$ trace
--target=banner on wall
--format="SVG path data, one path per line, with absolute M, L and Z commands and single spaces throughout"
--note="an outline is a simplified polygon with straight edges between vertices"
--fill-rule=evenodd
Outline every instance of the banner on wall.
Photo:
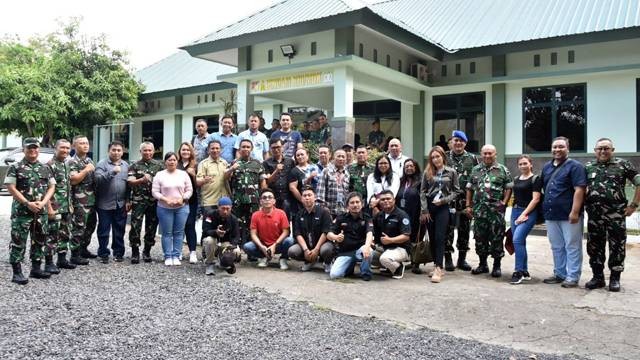
M 255 80 L 251 81 L 249 90 L 250 94 L 257 94 L 276 91 L 288 90 L 305 88 L 309 87 L 324 86 L 333 84 L 333 72 L 310 72 L 308 73 L 304 73 L 284 76 L 275 78 Z

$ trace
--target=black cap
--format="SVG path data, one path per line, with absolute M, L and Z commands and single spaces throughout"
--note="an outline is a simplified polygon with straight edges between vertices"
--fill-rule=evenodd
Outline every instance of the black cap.
M 23 147 L 31 147 L 35 146 L 36 147 L 40 147 L 40 143 L 39 142 L 36 138 L 30 137 L 23 139 L 23 144 L 22 142 Z
M 347 148 L 354 149 L 354 146 L 350 143 L 346 143 L 341 147 L 344 151 Z

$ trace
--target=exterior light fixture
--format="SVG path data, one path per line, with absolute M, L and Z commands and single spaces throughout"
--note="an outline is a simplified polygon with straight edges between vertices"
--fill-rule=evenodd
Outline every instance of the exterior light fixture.
M 292 58 L 295 56 L 296 52 L 294 46 L 295 45 L 289 44 L 285 45 L 282 45 L 280 46 L 283 56 L 287 57 L 289 60 L 290 63 L 291 59 Z

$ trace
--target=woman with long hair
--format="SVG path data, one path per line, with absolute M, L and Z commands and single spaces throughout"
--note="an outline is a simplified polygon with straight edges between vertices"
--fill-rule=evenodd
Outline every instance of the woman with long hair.
M 426 228 L 421 231 L 420 222 L 420 215 L 421 211 L 420 200 L 421 172 L 419 164 L 413 159 L 407 159 L 403 165 L 404 173 L 400 180 L 400 186 L 396 198 L 396 206 L 405 211 L 409 216 L 411 223 L 411 229 L 410 242 L 414 243 L 423 236 Z M 422 273 L 418 264 L 412 263 L 412 272 L 416 274 Z
M 428 163 L 421 183 L 420 194 L 422 213 L 419 220 L 424 224 L 426 222 L 429 233 L 431 248 L 434 260 L 435 268 L 431 277 L 431 281 L 435 283 L 439 283 L 444 275 L 443 268 L 443 262 L 447 231 L 450 219 L 450 205 L 453 206 L 453 202 L 461 192 L 458 181 L 458 175 L 455 170 L 447 165 L 447 159 L 444 150 L 439 146 L 435 146 L 428 152 Z
M 189 214 L 185 226 L 185 233 L 190 254 L 189 259 L 189 263 L 196 264 L 197 262 L 196 248 L 197 242 L 196 228 L 195 228 L 198 204 L 197 202 L 198 198 L 195 194 L 189 198 Z M 180 146 L 178 152 L 178 160 L 177 169 L 184 171 L 189 175 L 192 187 L 195 192 L 196 186 L 196 180 L 197 166 L 195 150 L 190 142 L 183 142 Z
M 367 187 L 367 198 L 371 209 L 376 208 L 378 203 L 377 196 L 384 190 L 391 190 L 395 197 L 397 196 L 400 185 L 400 179 L 398 175 L 393 172 L 390 159 L 385 153 L 376 159 L 374 172 L 368 176 L 366 185 Z
M 189 215 L 189 207 L 186 203 L 192 195 L 193 191 L 189 175 L 185 172 L 177 169 L 178 157 L 174 152 L 168 152 L 164 157 L 165 169 L 157 173 L 153 180 L 152 189 L 152 194 L 154 198 L 158 200 L 157 207 L 157 212 L 162 234 L 162 246 L 164 254 L 165 265 L 169 266 L 174 265 L 181 265 L 179 257 L 182 251 L 182 245 L 186 220 Z
M 289 177 L 289 189 L 292 198 L 290 204 L 290 211 L 291 215 L 297 214 L 298 210 L 302 209 L 302 190 L 304 186 L 308 185 L 312 186 L 315 192 L 320 171 L 316 164 L 310 164 L 308 152 L 305 148 L 296 149 L 295 156 L 296 166 L 291 171 Z
M 513 189 L 514 201 L 511 213 L 510 224 L 513 237 L 513 242 L 515 253 L 515 267 L 510 284 L 519 284 L 524 280 L 531 280 L 528 270 L 528 260 L 526 246 L 526 239 L 536 222 L 538 214 L 536 209 L 541 197 L 542 182 L 541 177 L 534 175 L 532 171 L 532 160 L 530 156 L 526 155 L 520 155 L 517 160 L 518 167 L 520 171 L 520 175 L 514 179 L 514 185 Z

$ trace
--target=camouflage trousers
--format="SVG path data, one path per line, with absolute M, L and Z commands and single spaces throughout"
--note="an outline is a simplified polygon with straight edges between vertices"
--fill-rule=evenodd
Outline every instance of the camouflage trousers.
M 501 212 L 494 211 L 490 212 L 483 212 L 483 216 L 476 216 L 473 225 L 476 253 L 481 257 L 491 256 L 495 258 L 500 258 L 504 256 L 503 240 L 505 235 L 505 227 L 504 214 Z
M 30 238 L 30 257 L 31 261 L 41 261 L 45 255 L 45 244 L 47 236 L 48 218 L 48 214 L 34 214 L 29 216 L 19 215 L 11 215 L 11 237 L 9 259 L 11 264 L 20 263 L 24 258 L 26 247 L 27 239 Z
M 68 213 L 61 214 L 58 214 L 56 219 L 48 219 L 48 234 L 46 244 L 46 255 L 52 255 L 55 253 L 65 253 L 69 250 L 73 250 L 78 247 L 72 248 L 71 235 L 71 222 L 72 214 Z
M 95 207 L 83 207 L 83 206 L 74 204 L 74 210 L 71 221 L 72 225 L 70 247 L 71 250 L 87 247 L 90 243 L 92 235 L 96 228 L 97 224 L 97 217 Z
M 258 204 L 243 204 L 235 205 L 235 203 L 232 212 L 238 219 L 240 228 L 241 242 L 243 244 L 251 240 L 249 234 L 252 214 L 259 209 Z
M 129 233 L 129 242 L 131 247 L 140 247 L 141 233 L 144 217 L 144 242 L 145 248 L 150 248 L 155 245 L 155 237 L 157 230 L 159 221 L 157 215 L 157 205 L 155 202 L 151 204 L 137 203 L 132 203 L 131 218 L 131 225 Z
M 590 266 L 594 269 L 604 269 L 604 265 L 606 257 L 605 252 L 607 241 L 609 246 L 609 253 L 608 266 L 610 270 L 619 271 L 623 271 L 624 267 L 626 238 L 626 220 L 624 214 L 624 208 L 618 209 L 608 207 L 604 207 L 599 204 L 592 206 L 587 206 L 588 221 L 587 226 L 588 232 L 587 243 L 586 247 Z
M 469 245 L 469 233 L 471 229 L 471 219 L 465 215 L 459 212 L 455 214 L 451 214 L 451 216 L 448 227 L 447 232 L 445 248 L 445 253 L 450 254 L 454 252 L 454 248 L 453 246 L 455 233 L 454 231 L 457 226 L 458 231 L 457 236 L 457 247 L 458 251 L 466 251 L 470 250 Z

